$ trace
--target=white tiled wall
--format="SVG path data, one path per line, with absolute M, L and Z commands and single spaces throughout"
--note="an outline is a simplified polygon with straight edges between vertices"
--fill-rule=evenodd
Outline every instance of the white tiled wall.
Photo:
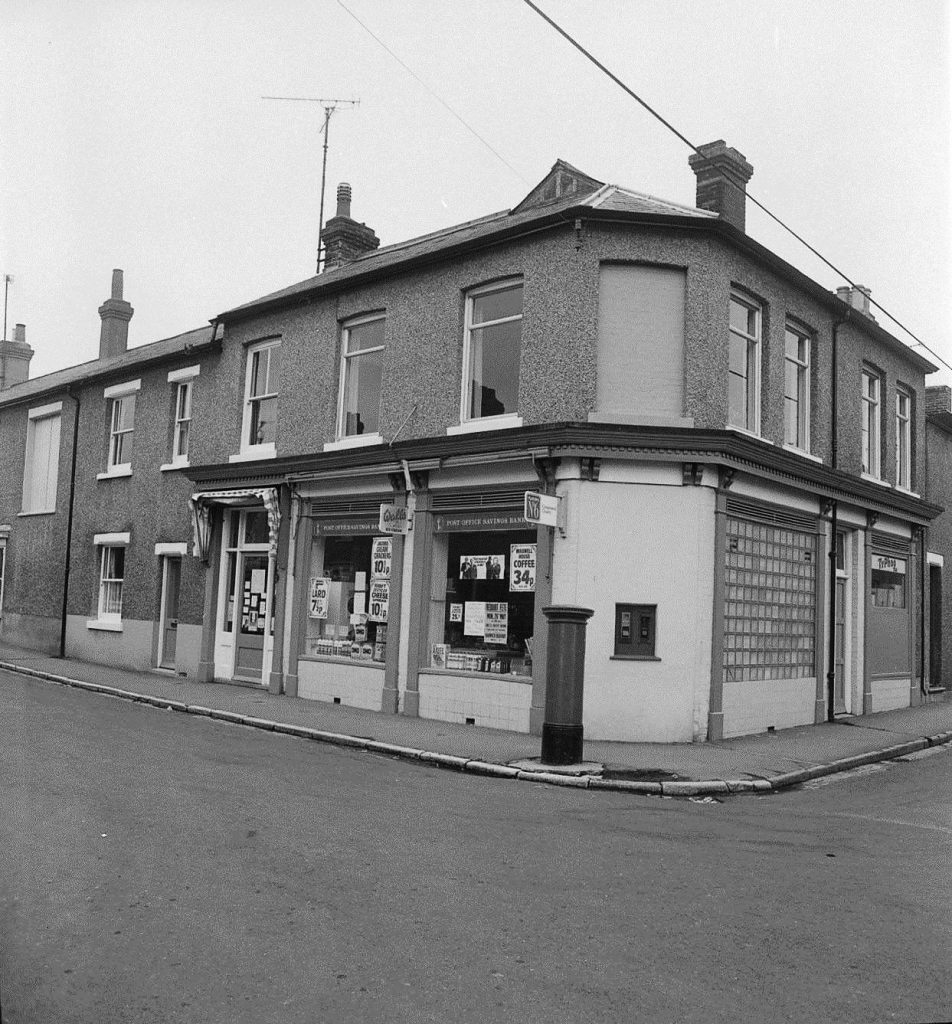
M 475 725 L 524 733 L 529 733 L 529 713 L 532 689 L 530 683 L 487 677 L 472 677 L 440 674 L 423 670 L 419 677 L 419 717 L 462 723 L 468 718 L 475 719 Z
M 383 666 L 370 663 L 353 663 L 309 660 L 302 657 L 298 664 L 298 697 L 333 702 L 336 697 L 342 705 L 376 711 L 380 711 L 384 678 Z

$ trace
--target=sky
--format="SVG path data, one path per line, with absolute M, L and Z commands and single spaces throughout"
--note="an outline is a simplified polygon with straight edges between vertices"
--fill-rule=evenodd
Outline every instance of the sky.
M 330 123 L 325 218 L 333 215 L 337 183 L 352 184 L 354 218 L 373 227 L 384 246 L 515 205 L 560 157 L 601 180 L 693 206 L 696 187 L 686 145 L 587 61 L 520 0 L 4 0 L 0 0 L 0 272 L 11 275 L 7 324 L 25 323 L 34 377 L 98 356 L 99 306 L 109 296 L 112 268 L 124 269 L 125 297 L 134 307 L 129 346 L 143 345 L 203 325 L 218 313 L 313 275 L 319 227 L 323 108 L 320 103 L 270 101 L 263 95 L 360 100 L 336 109 Z M 856 282 L 939 356 L 952 364 L 952 220 L 950 216 L 950 11 L 949 0 L 535 0 L 541 7 L 695 145 L 723 138 L 755 167 L 748 191 Z M 747 233 L 832 290 L 843 280 L 749 203 Z M 878 320 L 909 345 L 915 342 L 878 311 Z M 952 370 L 943 367 L 928 383 L 952 383 Z

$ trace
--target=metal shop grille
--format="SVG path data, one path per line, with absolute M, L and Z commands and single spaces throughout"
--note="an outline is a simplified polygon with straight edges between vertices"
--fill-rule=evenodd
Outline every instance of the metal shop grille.
M 394 496 L 390 495 L 381 495 L 364 498 L 333 501 L 315 499 L 310 502 L 310 513 L 312 517 L 344 518 L 350 516 L 378 516 L 381 503 L 392 501 Z
M 814 676 L 815 670 L 816 564 L 816 534 L 730 517 L 727 521 L 725 582 L 724 655 L 724 681 L 765 680 Z
M 909 540 L 886 534 L 877 531 L 872 533 L 871 541 L 874 548 L 893 552 L 897 554 L 904 555 L 908 557 L 910 549 L 910 544 Z
M 462 492 L 432 492 L 431 507 L 434 511 L 462 511 L 495 510 L 515 508 L 523 509 L 525 490 L 529 488 L 506 490 Z

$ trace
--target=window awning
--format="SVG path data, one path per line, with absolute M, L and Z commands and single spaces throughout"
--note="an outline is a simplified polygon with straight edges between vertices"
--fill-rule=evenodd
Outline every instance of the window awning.
M 193 527 L 193 555 L 200 558 L 203 562 L 208 562 L 211 533 L 211 508 L 215 505 L 230 506 L 246 504 L 250 501 L 258 500 L 262 502 L 267 512 L 269 529 L 269 556 L 277 557 L 280 516 L 278 492 L 277 488 L 244 488 L 239 489 L 199 492 L 191 495 L 190 499 Z

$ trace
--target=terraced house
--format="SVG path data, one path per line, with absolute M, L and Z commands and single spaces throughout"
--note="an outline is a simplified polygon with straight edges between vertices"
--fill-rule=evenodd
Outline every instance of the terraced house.
M 352 217 L 348 185 L 324 231 L 326 267 L 314 277 L 221 314 L 194 334 L 102 357 L 93 364 L 15 385 L 0 395 L 6 469 L 0 512 L 8 555 L 3 638 L 52 646 L 59 626 L 69 654 L 267 687 L 288 696 L 531 732 L 541 731 L 546 681 L 548 604 L 591 608 L 585 665 L 585 735 L 605 739 L 699 741 L 823 720 L 832 712 L 858 714 L 930 700 L 929 572 L 929 525 L 941 508 L 925 500 L 925 375 L 936 368 L 877 324 L 863 288 L 830 293 L 745 234 L 744 187 L 753 170 L 739 152 L 716 141 L 691 158 L 697 206 L 679 205 L 596 180 L 562 161 L 513 209 L 385 248 L 372 230 Z M 547 494 L 558 507 L 556 526 L 526 519 L 525 492 Z M 31 512 L 34 469 L 43 464 L 58 493 Z

